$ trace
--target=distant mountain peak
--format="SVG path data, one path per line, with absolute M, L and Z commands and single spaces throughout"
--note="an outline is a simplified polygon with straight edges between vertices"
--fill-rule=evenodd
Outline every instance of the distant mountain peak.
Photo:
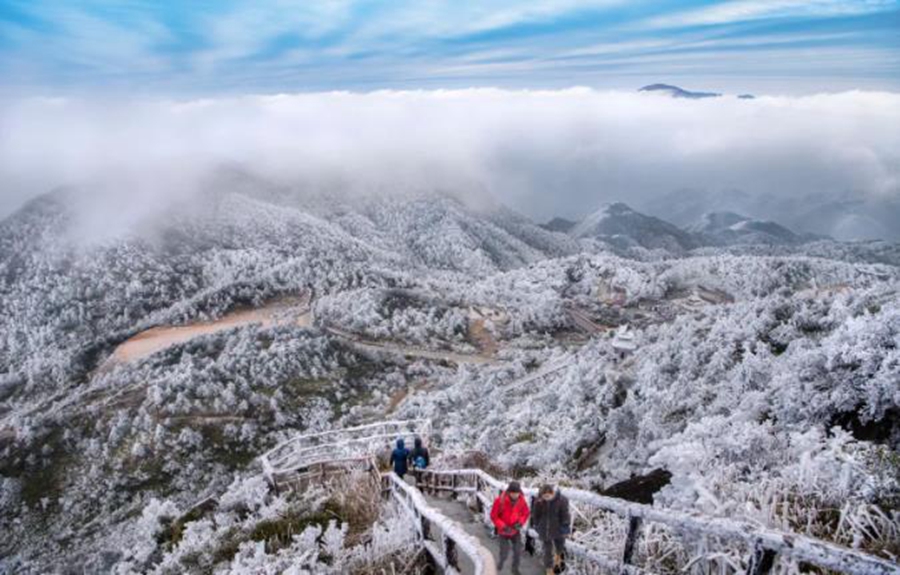
M 686 228 L 688 231 L 697 232 L 707 232 L 718 231 L 750 220 L 752 218 L 730 211 L 710 211 L 701 215 L 698 222 Z
M 572 233 L 577 235 L 582 234 L 584 230 L 596 228 L 601 222 L 626 218 L 640 218 L 645 216 L 633 210 L 630 206 L 622 202 L 611 202 L 602 204 L 593 212 L 583 219 L 577 226 L 572 228 Z
M 589 215 L 569 232 L 571 236 L 578 238 L 598 238 L 613 242 L 618 245 L 635 244 L 650 249 L 661 248 L 676 252 L 696 247 L 693 239 L 690 234 L 663 220 L 637 212 L 625 203 L 614 202 L 601 205 L 596 211 Z
M 561 217 L 555 217 L 544 224 L 540 224 L 541 227 L 549 231 L 568 233 L 577 223 L 577 222 Z
M 616 216 L 630 214 L 636 214 L 637 212 L 623 202 L 613 202 L 602 205 L 598 211 L 610 216 Z
M 738 243 L 778 244 L 791 244 L 801 242 L 802 238 L 789 229 L 775 222 L 755 219 L 730 211 L 705 212 L 698 222 L 687 228 L 689 232 L 702 235 L 706 243 L 717 245 L 726 245 Z
M 698 92 L 686 90 L 677 86 L 661 83 L 657 83 L 645 86 L 639 89 L 640 92 L 652 92 L 665 93 L 674 98 L 681 98 L 696 99 L 720 97 L 721 93 L 709 92 Z

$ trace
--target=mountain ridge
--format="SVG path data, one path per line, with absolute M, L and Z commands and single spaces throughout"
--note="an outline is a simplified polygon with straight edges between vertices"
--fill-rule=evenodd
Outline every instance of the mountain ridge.
M 656 83 L 641 87 L 638 91 L 652 93 L 664 93 L 674 98 L 695 99 L 717 98 L 722 96 L 722 93 L 710 92 L 690 91 L 673 85 L 661 83 Z

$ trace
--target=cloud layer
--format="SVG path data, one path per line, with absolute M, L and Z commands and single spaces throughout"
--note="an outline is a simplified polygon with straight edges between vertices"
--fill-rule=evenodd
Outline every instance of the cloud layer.
M 716 192 L 735 189 L 776 198 L 843 196 L 880 201 L 900 201 L 900 94 L 860 92 L 799 97 L 723 98 L 690 101 L 652 94 L 575 89 L 556 91 L 517 91 L 470 89 L 453 91 L 387 91 L 368 93 L 321 93 L 179 101 L 99 101 L 29 99 L 8 103 L 0 109 L 0 179 L 3 183 L 0 214 L 7 214 L 28 198 L 59 185 L 76 185 L 86 190 L 111 189 L 122 204 L 156 206 L 192 193 L 201 177 L 224 163 L 237 163 L 268 178 L 315 188 L 335 184 L 370 193 L 438 189 L 490 195 L 541 221 L 555 215 L 579 217 L 605 201 L 622 200 L 645 208 L 664 195 L 685 187 Z

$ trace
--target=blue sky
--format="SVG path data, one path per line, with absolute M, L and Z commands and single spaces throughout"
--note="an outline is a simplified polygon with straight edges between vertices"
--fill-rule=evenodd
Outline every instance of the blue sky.
M 99 90 L 141 95 L 206 95 L 334 90 L 423 89 L 492 86 L 512 88 L 556 88 L 574 85 L 632 89 L 651 82 L 671 82 L 691 88 L 738 92 L 801 93 L 855 89 L 900 90 L 900 0 L 737 0 L 725 1 L 559 0 L 474 2 L 413 0 L 376 1 L 202 0 L 188 1 L 0 0 L 0 89 L 5 95 L 71 93 Z

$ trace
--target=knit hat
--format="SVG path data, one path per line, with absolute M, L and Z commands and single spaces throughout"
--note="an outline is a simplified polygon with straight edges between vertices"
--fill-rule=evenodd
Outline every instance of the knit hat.
M 519 482 L 515 481 L 511 481 L 508 486 L 507 491 L 507 492 L 514 493 L 521 493 L 522 491 L 521 487 Z
M 548 484 L 544 484 L 540 487 L 539 492 L 539 496 L 541 496 L 545 494 L 551 494 L 555 491 L 552 485 Z

